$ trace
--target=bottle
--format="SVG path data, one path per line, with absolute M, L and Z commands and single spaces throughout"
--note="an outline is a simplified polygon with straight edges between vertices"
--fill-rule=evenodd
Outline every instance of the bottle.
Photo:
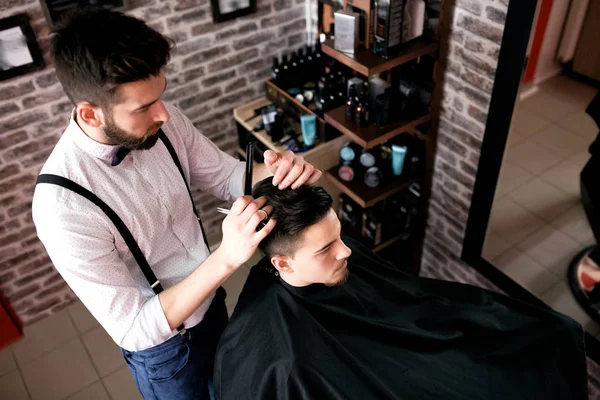
M 361 96 L 357 96 L 356 100 L 355 115 L 355 124 L 362 127 L 367 125 L 368 112 L 365 106 L 364 101 L 364 94 L 359 95 Z
M 273 63 L 271 71 L 271 80 L 275 85 L 279 85 L 279 73 L 280 75 L 279 63 L 278 58 L 274 57 L 273 59 Z
M 349 95 L 347 99 L 346 98 L 345 109 L 345 119 L 348 121 L 354 122 L 355 120 L 355 113 L 356 103 L 355 105 L 356 90 L 355 86 L 351 86 L 349 90 Z
M 304 51 L 304 49 L 302 48 L 298 50 L 297 62 L 298 64 L 298 88 L 302 88 L 304 84 L 308 79 L 307 78 L 306 61 Z
M 363 82 L 363 91 L 362 89 L 363 102 L 365 110 L 365 122 L 364 120 L 365 125 L 367 125 L 371 123 L 370 112 L 370 94 L 369 85 L 368 81 L 364 81 L 366 82 Z
M 316 82 L 318 77 L 316 77 L 315 64 L 315 62 L 313 54 L 313 48 L 307 45 L 305 49 L 305 59 L 306 77 L 307 81 Z
M 288 85 L 292 88 L 298 88 L 298 79 L 299 71 L 296 52 L 292 52 L 291 54 L 291 58 L 289 64 L 289 74 Z
M 323 91 L 320 90 L 316 93 L 318 93 L 316 100 L 316 107 L 317 113 L 321 116 L 323 116 L 323 113 L 328 109 L 329 99 L 329 95 L 326 90 L 326 89 L 321 90 Z
M 288 59 L 287 55 L 283 55 L 282 57 L 282 61 L 280 65 L 280 84 L 279 86 L 283 89 L 288 89 L 289 69 Z
M 321 73 L 324 63 L 324 55 L 322 54 L 321 47 L 321 43 L 317 40 L 317 41 L 315 45 L 314 52 L 313 56 L 315 60 L 315 71 L 317 71 L 317 74 Z

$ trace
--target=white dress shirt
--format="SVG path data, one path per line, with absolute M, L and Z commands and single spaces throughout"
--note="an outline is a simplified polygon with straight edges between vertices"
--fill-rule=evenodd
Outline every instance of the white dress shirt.
M 154 273 L 165 289 L 181 281 L 203 262 L 209 254 L 182 177 L 163 142 L 159 140 L 152 149 L 130 152 L 118 166 L 111 166 L 111 160 L 118 147 L 98 143 L 84 133 L 73 118 L 40 172 L 59 175 L 68 178 L 94 193 L 114 210 L 131 232 Z M 39 236 L 57 270 L 85 305 L 118 345 L 130 351 L 139 351 L 163 343 L 178 332 L 171 330 L 160 304 L 119 232 L 108 217 L 89 200 L 67 189 L 51 184 L 37 184 L 33 199 L 33 219 Z M 188 183 L 223 200 L 232 200 L 242 195 L 243 164 L 220 150 L 208 139 L 198 132 L 190 121 L 175 107 L 166 105 L 171 119 L 161 127 L 176 151 Z M 214 297 L 214 293 L 183 324 L 189 328 L 200 322 Z

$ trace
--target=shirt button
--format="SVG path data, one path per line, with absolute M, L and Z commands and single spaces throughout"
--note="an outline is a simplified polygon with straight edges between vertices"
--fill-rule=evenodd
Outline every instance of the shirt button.
M 189 249 L 188 247 L 188 250 L 190 253 L 194 251 L 194 247 L 190 247 Z

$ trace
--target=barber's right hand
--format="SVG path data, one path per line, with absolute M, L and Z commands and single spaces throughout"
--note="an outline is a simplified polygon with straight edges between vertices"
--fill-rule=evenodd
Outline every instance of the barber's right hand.
M 269 216 L 272 211 L 272 206 L 265 206 L 267 199 L 263 196 L 255 199 L 250 196 L 244 196 L 237 199 L 233 204 L 229 213 L 222 223 L 223 238 L 220 246 L 218 250 L 229 268 L 238 269 L 242 264 L 249 260 L 256 251 L 259 244 L 272 230 L 277 222 L 271 218 L 268 223 L 261 229 L 257 232 L 257 226 L 266 218 L 265 211 Z

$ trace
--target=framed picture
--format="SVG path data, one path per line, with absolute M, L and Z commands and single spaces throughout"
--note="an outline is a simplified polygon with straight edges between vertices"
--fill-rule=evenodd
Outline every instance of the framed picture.
M 214 23 L 222 22 L 233 19 L 253 13 L 256 11 L 256 0 L 211 0 L 213 19 Z
M 20 14 L 6 18 L 0 20 L 0 81 L 8 79 L 34 71 L 41 69 L 45 66 L 41 52 L 37 43 L 32 29 L 27 14 Z
M 103 8 L 121 11 L 126 10 L 128 7 L 126 0 L 40 0 L 43 12 L 46 19 L 51 30 L 55 31 L 57 23 L 60 22 L 63 17 L 73 12 L 73 11 L 88 7 L 89 8 Z

